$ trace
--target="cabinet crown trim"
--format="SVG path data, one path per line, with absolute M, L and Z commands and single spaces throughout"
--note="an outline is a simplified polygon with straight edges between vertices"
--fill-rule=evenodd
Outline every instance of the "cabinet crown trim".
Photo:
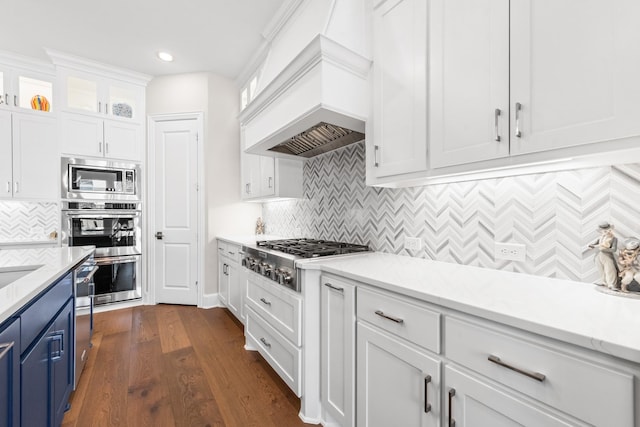
M 116 67 L 96 61 L 79 57 L 52 49 L 45 49 L 46 52 L 56 66 L 68 68 L 76 70 L 100 75 L 100 76 L 118 80 L 122 80 L 127 82 L 144 86 L 154 77 L 151 75 L 141 73 L 127 69 Z

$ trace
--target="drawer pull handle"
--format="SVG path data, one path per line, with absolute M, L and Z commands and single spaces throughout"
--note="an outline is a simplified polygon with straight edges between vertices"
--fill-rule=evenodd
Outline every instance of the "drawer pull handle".
M 452 399 L 456 394 L 456 390 L 452 387 L 448 392 L 448 426 L 451 427 L 455 427 L 455 419 L 453 418 L 452 409 Z
M 267 348 L 271 348 L 271 344 L 269 342 L 268 343 L 264 337 L 261 337 L 260 340 Z
M 3 344 L 0 344 L 0 359 L 1 361 L 8 352 L 13 348 L 14 344 L 13 340 L 12 342 Z
M 502 361 L 499 357 L 493 355 L 489 355 L 488 360 L 491 362 L 509 369 L 526 376 L 530 378 L 534 379 L 540 382 L 544 381 L 546 377 L 545 375 L 537 372 L 529 371 L 519 368 Z
M 377 315 L 384 318 L 392 321 L 399 324 L 403 324 L 404 322 L 404 320 L 403 319 L 391 316 L 390 316 L 386 314 L 380 310 L 376 310 L 375 313 Z
M 428 414 L 431 410 L 431 405 L 428 401 L 428 384 L 431 382 L 432 378 L 430 375 L 427 375 L 424 380 L 424 394 L 425 398 L 424 403 L 424 412 Z
M 260 298 L 260 301 L 266 305 L 271 306 L 271 302 L 266 300 L 265 298 Z
M 337 287 L 333 285 L 332 284 L 327 282 L 327 283 L 323 284 L 327 287 L 333 290 L 341 292 L 344 292 L 344 289 L 339 287 Z

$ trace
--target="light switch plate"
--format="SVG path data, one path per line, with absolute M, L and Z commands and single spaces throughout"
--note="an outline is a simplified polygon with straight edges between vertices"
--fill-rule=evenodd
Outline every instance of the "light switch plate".
M 422 241 L 420 238 L 412 237 L 405 237 L 405 241 L 404 245 L 405 249 L 410 250 L 420 250 L 422 245 Z

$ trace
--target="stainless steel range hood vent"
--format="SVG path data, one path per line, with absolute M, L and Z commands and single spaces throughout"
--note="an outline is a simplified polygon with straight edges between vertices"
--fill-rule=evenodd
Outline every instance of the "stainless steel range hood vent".
M 366 136 L 362 133 L 336 125 L 333 125 L 325 122 L 321 122 L 305 131 L 292 137 L 285 141 L 269 149 L 269 151 L 292 155 L 300 156 L 308 158 L 331 151 L 362 140 Z

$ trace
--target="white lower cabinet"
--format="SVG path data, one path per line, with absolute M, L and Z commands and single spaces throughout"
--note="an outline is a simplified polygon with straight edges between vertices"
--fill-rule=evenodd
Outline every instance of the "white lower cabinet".
M 344 427 L 350 427 L 355 425 L 355 328 L 356 323 L 355 310 L 355 285 L 339 278 L 322 275 L 321 280 L 321 373 L 321 398 L 323 407 L 333 421 Z
M 346 427 L 427 426 L 605 426 L 640 427 L 640 397 L 637 392 L 640 382 L 640 364 L 617 359 L 593 350 L 578 347 L 478 317 L 469 315 L 338 276 L 333 273 L 320 276 L 321 368 L 321 403 L 325 425 Z
M 253 272 L 246 270 L 246 279 L 245 311 L 246 315 L 245 331 L 247 347 L 258 351 L 298 397 L 302 395 L 302 300 L 300 295 Z
M 242 323 L 242 306 L 244 302 L 244 291 L 246 284 L 242 279 L 241 268 L 239 262 L 241 247 L 232 243 L 218 240 L 218 270 L 219 298 L 222 304 L 225 305 Z
M 446 404 L 445 415 L 446 419 L 444 425 L 460 427 L 473 426 L 507 427 L 528 426 L 543 426 L 547 427 L 568 426 L 575 426 L 575 422 L 565 421 L 538 407 L 531 401 L 515 398 L 513 394 L 491 385 L 485 380 L 470 374 L 466 374 L 451 366 L 444 366 L 444 377 L 443 398 Z
M 371 427 L 401 426 L 406 427 L 434 427 L 439 425 L 440 414 L 439 407 L 440 361 L 412 345 L 364 323 L 357 322 L 357 425 Z

